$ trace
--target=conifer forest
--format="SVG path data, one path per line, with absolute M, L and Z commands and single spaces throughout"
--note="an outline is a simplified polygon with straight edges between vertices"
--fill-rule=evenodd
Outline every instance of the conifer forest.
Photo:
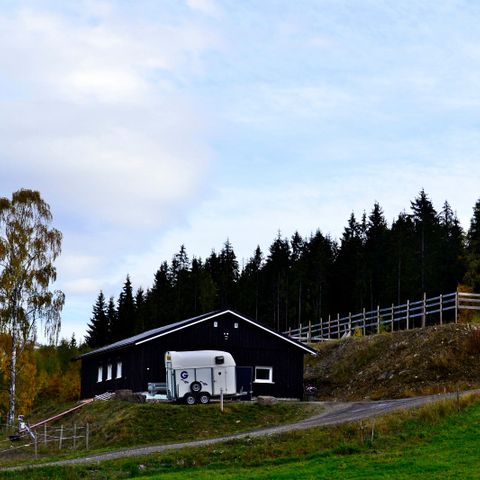
M 118 297 L 106 298 L 101 290 L 94 304 L 86 338 L 88 346 L 95 348 L 147 330 L 222 308 L 234 309 L 281 332 L 309 322 L 316 323 L 330 314 L 354 312 L 419 298 L 425 293 L 431 295 L 455 291 L 460 286 L 480 293 L 480 198 L 475 204 L 470 224 L 464 229 L 447 200 L 439 212 L 423 189 L 406 209 L 391 222 L 387 220 L 379 202 L 358 218 L 352 212 L 340 239 L 335 239 L 318 229 L 305 238 L 296 232 L 288 239 L 279 232 L 266 251 L 256 248 L 251 257 L 240 265 L 232 244 L 227 240 L 219 252 L 213 250 L 205 260 L 189 253 L 183 244 L 169 262 L 164 260 L 154 274 L 152 285 L 146 290 L 134 287 L 134 279 L 127 275 Z

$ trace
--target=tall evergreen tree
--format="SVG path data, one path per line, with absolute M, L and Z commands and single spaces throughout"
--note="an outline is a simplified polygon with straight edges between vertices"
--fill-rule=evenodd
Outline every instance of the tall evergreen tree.
M 117 328 L 112 331 L 112 336 L 114 340 L 118 340 L 129 337 L 135 334 L 135 326 L 136 320 L 135 316 L 136 312 L 132 286 L 129 275 L 127 275 L 123 288 L 118 300 L 117 319 Z
M 114 296 L 110 296 L 108 304 L 106 310 L 107 319 L 107 323 L 109 327 L 109 338 L 107 338 L 108 342 L 106 343 L 111 343 L 113 340 L 112 332 L 117 326 L 117 318 L 118 320 L 117 312 L 115 304 Z
M 97 348 L 105 345 L 110 342 L 110 328 L 108 320 L 107 311 L 104 294 L 101 290 L 93 308 L 93 312 L 91 320 L 87 327 L 87 332 L 85 340 L 87 345 L 91 348 Z
M 465 277 L 465 281 L 475 292 L 480 293 L 480 198 L 475 205 L 473 215 L 467 237 L 466 261 L 467 265 L 467 269 Z
M 364 266 L 364 251 L 362 225 L 358 223 L 353 212 L 352 212 L 343 233 L 338 251 L 335 261 L 335 287 L 336 297 L 335 302 L 337 311 L 346 312 L 359 310 L 365 306 Z
M 262 276 L 263 254 L 259 246 L 257 246 L 253 255 L 246 264 L 239 278 L 239 309 L 256 320 L 260 319 L 263 302 L 261 301 L 262 287 Z
M 389 261 L 388 249 L 389 235 L 389 230 L 384 216 L 383 211 L 378 202 L 375 202 L 373 209 L 368 218 L 365 245 L 365 261 L 367 282 L 368 288 L 369 307 L 372 311 L 377 305 L 386 303 L 389 299 L 386 286 L 388 273 Z
M 279 232 L 277 237 L 270 247 L 268 257 L 265 266 L 265 273 L 270 289 L 270 307 L 271 311 L 270 324 L 278 330 L 287 329 L 289 324 L 288 315 L 288 302 L 289 280 L 290 258 L 291 253 L 288 239 L 282 238 Z
M 219 255 L 219 265 L 220 273 L 218 281 L 220 299 L 220 307 L 222 308 L 235 306 L 235 291 L 239 273 L 238 261 L 237 260 L 232 245 L 228 239 L 227 239 Z
M 190 291 L 190 261 L 184 245 L 182 244 L 179 251 L 172 259 L 170 270 L 170 278 L 172 286 L 172 290 L 174 301 L 174 307 L 172 312 L 174 320 L 180 320 L 189 317 L 194 305 L 193 292 Z
M 420 268 L 419 283 L 419 290 L 418 294 L 425 292 L 429 294 L 434 293 L 438 290 L 439 278 L 438 266 L 440 242 L 440 231 L 437 213 L 432 203 L 423 189 L 422 189 L 417 197 L 411 202 L 412 216 L 415 225 L 415 229 L 417 240 L 417 257 Z
M 421 293 L 417 283 L 418 275 L 417 248 L 416 244 L 417 240 L 414 223 L 412 217 L 405 212 L 401 212 L 392 225 L 390 246 L 391 252 L 391 275 L 390 288 L 393 293 L 390 302 L 400 304 L 408 299 L 415 298 Z
M 147 316 L 146 305 L 146 296 L 143 289 L 139 287 L 135 295 L 135 302 L 134 300 L 135 308 L 135 318 L 134 333 L 140 333 L 146 330 L 146 326 L 147 322 L 146 320 Z
M 308 319 L 315 323 L 319 322 L 321 318 L 327 315 L 331 310 L 331 294 L 333 271 L 333 266 L 335 255 L 336 246 L 329 236 L 325 237 L 318 229 L 311 237 L 305 247 L 305 261 L 307 266 L 305 284 L 307 305 L 306 312 Z
M 152 288 L 147 292 L 146 299 L 146 322 L 145 327 L 147 330 L 168 324 L 174 321 L 173 314 L 174 309 L 173 294 L 173 288 L 171 282 L 168 264 L 164 260 L 154 276 L 154 282 Z
M 439 279 L 438 292 L 447 292 L 456 290 L 465 273 L 464 258 L 465 253 L 464 249 L 465 245 L 464 232 L 456 215 L 451 208 L 447 200 L 444 202 L 443 208 L 439 215 L 440 229 L 441 237 L 440 237 L 439 260 Z

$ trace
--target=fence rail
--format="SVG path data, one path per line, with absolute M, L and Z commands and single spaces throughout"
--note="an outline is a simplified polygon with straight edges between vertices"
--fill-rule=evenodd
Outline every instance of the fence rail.
M 480 294 L 472 293 L 454 292 L 428 298 L 424 295 L 422 300 L 412 302 L 408 300 L 406 303 L 382 308 L 378 307 L 374 310 L 367 311 L 363 309 L 361 313 L 333 317 L 329 316 L 327 320 L 321 319 L 319 323 L 302 325 L 295 329 L 291 329 L 283 333 L 296 340 L 311 342 L 342 338 L 353 335 L 357 332 L 366 335 L 383 331 L 406 330 L 414 328 L 423 328 L 429 325 L 441 325 L 448 322 L 457 322 L 459 310 L 480 310 Z
M 41 427 L 33 428 L 29 432 L 25 431 L 19 434 L 12 435 L 13 439 L 9 438 L 0 441 L 0 457 L 4 454 L 8 455 L 22 450 L 32 453 L 37 457 L 39 449 L 43 453 L 48 452 L 59 451 L 63 449 L 74 450 L 83 449 L 88 451 L 91 432 L 91 424 L 80 425 L 74 424 L 70 426 L 51 427 L 44 423 Z M 5 430 L 11 428 L 5 424 Z

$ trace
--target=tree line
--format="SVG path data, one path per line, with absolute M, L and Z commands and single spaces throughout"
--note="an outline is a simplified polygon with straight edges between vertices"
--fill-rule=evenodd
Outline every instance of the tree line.
M 160 326 L 222 308 L 232 308 L 281 332 L 308 322 L 316 323 L 330 314 L 356 312 L 420 297 L 454 291 L 461 282 L 474 291 L 480 292 L 480 199 L 476 202 L 469 230 L 465 232 L 447 200 L 440 211 L 436 211 L 428 195 L 422 189 L 410 205 L 409 211 L 402 211 L 389 226 L 379 203 L 375 203 L 371 211 L 358 218 L 352 213 L 340 239 L 336 240 L 318 230 L 305 238 L 297 232 L 289 239 L 279 233 L 265 253 L 258 246 L 241 269 L 232 245 L 227 239 L 219 253 L 214 251 L 205 259 L 189 257 L 183 244 L 168 264 L 165 260 L 155 273 L 152 286 L 146 290 L 139 288 L 135 292 L 128 274 L 118 299 L 106 299 L 102 291 L 98 294 L 86 336 L 86 343 L 93 348 Z

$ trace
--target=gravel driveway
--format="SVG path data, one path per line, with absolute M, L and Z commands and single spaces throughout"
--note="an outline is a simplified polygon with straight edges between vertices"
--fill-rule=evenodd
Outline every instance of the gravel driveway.
M 413 408 L 431 402 L 448 398 L 455 398 L 456 393 L 434 395 L 391 400 L 348 402 L 315 402 L 325 408 L 322 413 L 298 422 L 294 423 L 208 439 L 171 444 L 155 445 L 120 450 L 106 453 L 102 453 L 71 459 L 0 469 L 0 471 L 17 470 L 31 467 L 54 466 L 61 466 L 77 464 L 93 463 L 127 457 L 133 457 L 162 452 L 169 450 L 210 445 L 230 440 L 271 435 L 296 430 L 346 423 L 381 415 L 399 409 Z M 471 393 L 480 393 L 480 389 L 462 393 L 460 395 Z

